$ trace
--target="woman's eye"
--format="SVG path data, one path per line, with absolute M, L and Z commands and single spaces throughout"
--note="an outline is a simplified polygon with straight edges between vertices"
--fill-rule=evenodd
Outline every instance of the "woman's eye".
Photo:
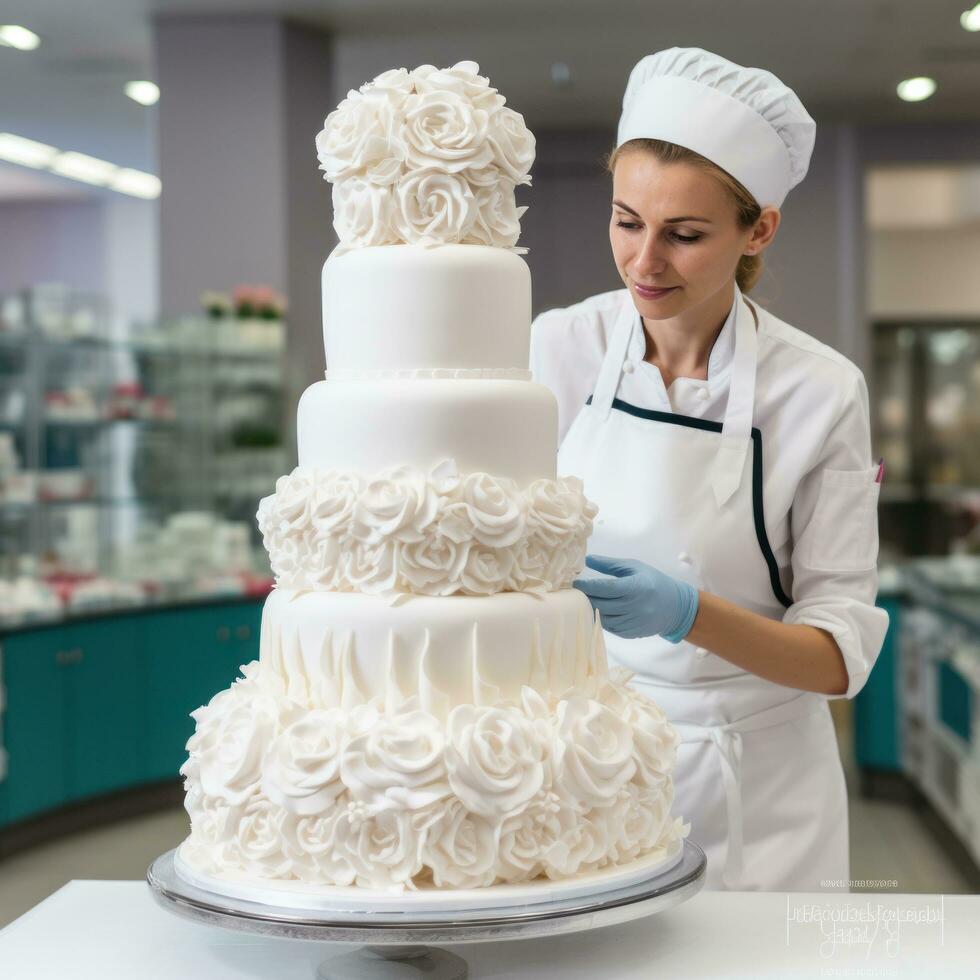
M 684 236 L 675 232 L 670 235 L 674 240 L 683 244 L 689 244 L 699 241 L 702 236 L 698 235 L 694 236 Z M 632 231 L 640 228 L 640 224 L 636 222 L 630 222 L 619 219 L 615 222 L 617 227 Z

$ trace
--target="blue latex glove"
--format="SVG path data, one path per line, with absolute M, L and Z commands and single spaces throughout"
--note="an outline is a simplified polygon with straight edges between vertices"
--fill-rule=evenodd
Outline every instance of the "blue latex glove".
M 690 585 L 638 560 L 620 559 L 588 554 L 585 561 L 588 568 L 616 577 L 576 579 L 572 585 L 587 595 L 594 609 L 599 612 L 603 628 L 619 636 L 630 639 L 660 634 L 672 643 L 679 643 L 692 628 L 698 609 L 698 592 Z

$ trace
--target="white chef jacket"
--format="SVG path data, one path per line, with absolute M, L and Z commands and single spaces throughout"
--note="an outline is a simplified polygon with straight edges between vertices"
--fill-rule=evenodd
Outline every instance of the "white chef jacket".
M 888 614 L 876 607 L 878 542 L 876 508 L 879 489 L 871 456 L 868 395 L 863 373 L 850 360 L 823 343 L 771 315 L 747 297 L 758 318 L 758 358 L 753 425 L 761 430 L 764 467 L 765 524 L 785 593 L 794 600 L 783 616 L 784 623 L 813 625 L 831 633 L 842 653 L 850 682 L 843 697 L 852 698 L 862 689 L 881 648 L 888 625 Z M 551 388 L 558 401 L 560 442 L 593 389 L 615 321 L 624 302 L 631 301 L 626 290 L 614 290 L 538 316 L 532 324 L 530 367 L 535 380 Z M 681 414 L 718 422 L 723 421 L 734 345 L 734 304 L 709 356 L 707 381 L 678 377 L 666 391 L 659 368 L 645 361 L 645 333 L 634 330 L 617 397 L 638 407 Z

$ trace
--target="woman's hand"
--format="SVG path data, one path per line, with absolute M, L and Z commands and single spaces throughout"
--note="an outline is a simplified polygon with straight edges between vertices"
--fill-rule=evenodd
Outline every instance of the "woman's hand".
M 611 558 L 589 554 L 585 561 L 588 568 L 616 577 L 602 579 L 594 578 L 574 580 L 573 586 L 587 595 L 594 609 L 599 612 L 603 628 L 619 636 L 630 639 L 660 634 L 673 643 L 680 642 L 691 629 L 698 611 L 699 594 L 693 587 L 637 560 Z

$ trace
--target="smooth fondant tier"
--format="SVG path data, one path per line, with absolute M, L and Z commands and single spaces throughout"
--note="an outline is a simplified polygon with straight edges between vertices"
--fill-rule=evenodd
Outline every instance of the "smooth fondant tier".
M 525 685 L 544 697 L 557 697 L 571 691 L 591 696 L 605 680 L 606 660 L 601 628 L 586 596 L 573 588 L 537 597 L 513 592 L 487 597 L 411 597 L 392 605 L 375 596 L 325 592 L 298 592 L 275 589 L 264 603 L 259 656 L 263 671 L 276 680 L 292 700 L 311 708 L 353 708 L 377 698 L 391 712 L 413 698 L 432 715 L 443 720 L 459 704 L 489 705 L 518 700 Z
M 433 596 L 466 595 L 484 596 L 507 591 L 546 593 L 569 587 L 584 565 L 586 545 L 598 509 L 585 498 L 579 478 L 540 479 L 523 489 L 512 480 L 483 473 L 459 474 L 450 459 L 428 472 L 407 466 L 392 467 L 369 478 L 354 470 L 297 469 L 277 481 L 275 493 L 262 499 L 256 517 L 279 587 L 365 593 L 389 597 L 404 593 Z
M 298 459 L 301 467 L 325 469 L 355 469 L 369 475 L 395 465 L 409 465 L 427 471 L 448 457 L 455 460 L 460 472 L 480 472 L 513 479 L 524 488 L 537 479 L 555 479 L 558 424 L 556 400 L 548 388 L 537 383 L 504 380 L 325 381 L 316 383 L 305 390 L 298 407 Z
M 322 273 L 324 343 L 328 370 L 369 370 L 455 368 L 526 368 L 528 363 L 531 311 L 530 273 L 524 260 L 508 250 L 488 246 L 451 244 L 442 246 L 394 245 L 361 248 L 327 258 Z
M 570 691 L 565 698 L 547 699 L 525 686 L 518 701 L 489 704 L 459 704 L 443 719 L 424 709 L 416 698 L 390 709 L 379 700 L 352 707 L 315 707 L 293 698 L 275 673 L 254 662 L 243 669 L 245 677 L 193 713 L 197 728 L 188 743 L 189 757 L 182 768 L 192 831 L 180 854 L 201 872 L 243 880 L 296 879 L 326 886 L 345 885 L 397 889 L 427 887 L 470 888 L 547 876 L 556 879 L 628 862 L 686 836 L 690 828 L 670 815 L 678 735 L 658 707 L 624 685 L 626 678 L 606 679 L 591 695 Z

